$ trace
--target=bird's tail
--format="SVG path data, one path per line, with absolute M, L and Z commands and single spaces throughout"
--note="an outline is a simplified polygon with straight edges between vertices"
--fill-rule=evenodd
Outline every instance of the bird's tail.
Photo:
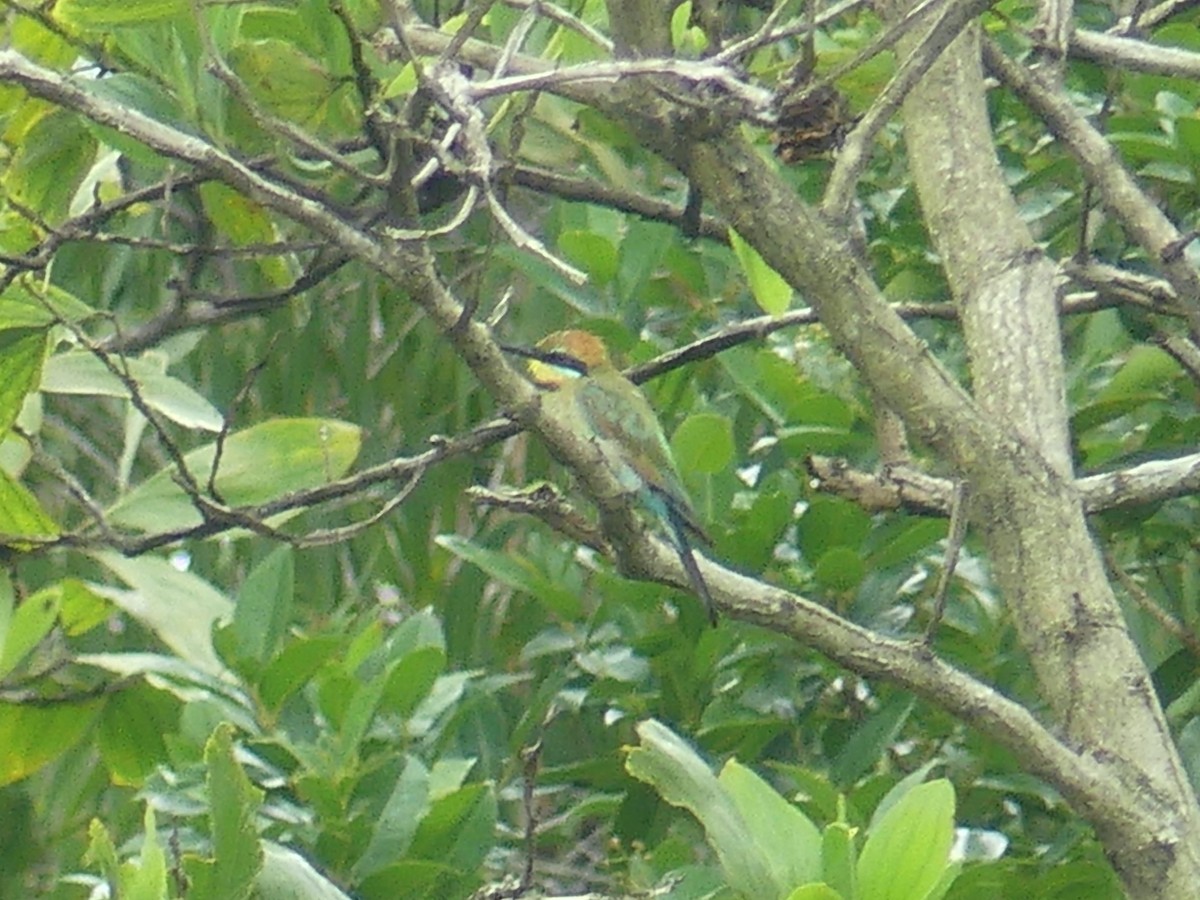
M 678 509 L 670 497 L 663 496 L 672 538 L 679 557 L 693 590 L 703 602 L 711 625 L 715 627 L 718 623 L 716 608 L 706 583 L 700 571 L 687 533 L 690 526 L 686 518 Z

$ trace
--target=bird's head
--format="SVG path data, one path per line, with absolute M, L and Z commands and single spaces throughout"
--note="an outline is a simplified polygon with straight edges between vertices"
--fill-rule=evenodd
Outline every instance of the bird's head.
M 503 348 L 528 360 L 527 367 L 530 379 L 539 387 L 550 390 L 556 390 L 572 380 L 585 376 L 597 369 L 611 366 L 607 350 L 601 339 L 591 333 L 579 330 L 564 330 L 547 335 L 531 349 L 507 346 Z

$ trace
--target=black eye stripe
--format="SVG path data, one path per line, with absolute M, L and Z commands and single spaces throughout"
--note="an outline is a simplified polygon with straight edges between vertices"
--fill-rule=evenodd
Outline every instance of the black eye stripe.
M 524 358 L 538 361 L 556 367 L 570 370 L 580 375 L 585 375 L 589 372 L 587 364 L 575 357 L 563 351 L 521 347 L 506 345 L 501 345 L 502 350 Z

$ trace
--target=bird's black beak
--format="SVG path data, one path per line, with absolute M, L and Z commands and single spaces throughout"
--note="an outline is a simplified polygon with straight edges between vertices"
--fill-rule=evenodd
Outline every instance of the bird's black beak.
M 500 348 L 505 352 L 527 359 L 538 361 L 557 368 L 567 369 L 581 375 L 586 375 L 588 371 L 587 364 L 575 357 L 561 351 L 532 348 L 501 344 Z

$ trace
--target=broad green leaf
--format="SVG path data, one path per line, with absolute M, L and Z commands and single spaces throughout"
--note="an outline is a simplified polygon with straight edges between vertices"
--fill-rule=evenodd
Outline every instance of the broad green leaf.
M 637 726 L 642 745 L 628 750 L 625 769 L 634 777 L 653 786 L 669 804 L 685 808 L 695 816 L 705 828 L 708 841 L 717 854 L 730 885 L 744 895 L 765 900 L 779 896 L 777 885 L 772 881 L 770 864 L 733 799 L 704 762 L 688 744 L 659 722 L 648 719 Z
M 93 162 L 96 150 L 96 141 L 77 115 L 64 111 L 53 111 L 38 119 L 21 137 L 11 158 L 7 160 L 2 182 L 4 189 L 14 199 L 34 210 L 45 220 L 54 223 L 66 218 L 71 201 Z
M 395 659 L 402 658 L 414 651 L 427 648 L 434 648 L 442 651 L 446 651 L 446 640 L 439 617 L 432 608 L 426 608 L 407 617 L 387 636 L 387 652 L 390 658 Z
M 471 771 L 476 765 L 478 760 L 474 758 L 442 758 L 435 762 L 430 772 L 429 779 L 429 792 L 431 799 L 436 800 L 448 795 L 458 790 L 462 787 Z
M 498 814 L 498 805 L 492 785 L 488 783 L 476 783 L 467 785 L 436 800 L 421 820 L 409 849 L 412 857 L 439 861 L 464 873 L 473 873 L 483 862 L 495 843 L 495 832 Z
M 618 252 L 616 247 L 610 240 L 593 232 L 580 230 L 568 230 L 558 235 L 558 247 L 566 259 L 586 272 L 591 283 L 598 287 L 609 284 L 616 276 L 618 268 Z
M 76 579 L 65 579 L 57 584 L 61 597 L 60 621 L 66 633 L 72 637 L 84 634 L 106 621 L 113 612 L 113 605 L 89 588 L 85 583 Z
M 164 373 L 161 359 L 145 357 L 138 359 L 123 360 L 120 364 L 137 386 L 139 394 L 151 408 L 185 427 L 217 432 L 223 425 L 222 416 L 209 401 L 183 382 Z M 42 375 L 41 390 L 47 393 L 92 396 L 106 396 L 128 399 L 130 395 L 126 385 L 95 355 L 86 351 L 71 351 L 48 357 Z
M 390 672 L 384 692 L 380 702 L 385 709 L 406 717 L 412 714 L 427 697 L 446 667 L 446 651 L 437 647 L 425 647 L 411 652 L 395 663 Z
M 109 29 L 131 26 L 143 26 L 154 21 L 163 21 L 188 14 L 192 8 L 187 0 L 104 0 L 62 0 L 54 6 L 55 16 L 65 24 L 84 31 L 105 31 Z
M 331 637 L 318 637 L 310 639 L 302 639 L 288 644 L 268 665 L 263 672 L 258 685 L 259 698 L 267 709 L 276 712 L 288 698 L 310 680 L 313 676 L 341 647 L 341 641 Z
M 359 881 L 404 856 L 408 849 L 420 823 L 430 809 L 428 769 L 415 757 L 408 756 L 372 832 L 366 848 L 352 867 L 351 874 Z
M 400 71 L 385 88 L 380 99 L 388 100 L 398 96 L 411 94 L 416 90 L 418 83 L 415 67 L 409 62 L 404 65 Z
M 7 631 L 0 646 L 0 681 L 7 677 L 50 632 L 57 621 L 61 605 L 61 592 L 52 586 L 30 595 L 16 608 L 9 621 Z
M 422 737 L 432 731 L 438 719 L 458 704 L 461 700 L 468 684 L 475 676 L 468 672 L 454 672 L 441 676 L 436 680 L 432 689 L 409 719 L 406 730 L 412 737 Z
M 798 886 L 817 880 L 821 875 L 821 835 L 816 826 L 800 811 L 753 771 L 731 759 L 722 769 L 719 781 L 729 794 L 749 827 L 750 836 L 759 846 L 771 870 L 771 877 L 781 896 Z
M 82 861 L 88 865 L 97 866 L 112 892 L 119 890 L 120 864 L 115 845 L 110 834 L 100 820 L 94 818 L 88 827 L 89 844 Z
M 445 534 L 436 537 L 436 543 L 455 555 L 476 565 L 491 577 L 509 586 L 526 592 L 541 602 L 554 614 L 566 620 L 577 620 L 582 614 L 582 605 L 578 595 L 558 585 L 537 568 L 528 558 L 510 551 L 502 552 L 487 549 L 457 535 Z
M 200 698 L 219 711 L 220 716 L 243 731 L 252 732 L 258 730 L 251 702 L 238 686 L 204 671 L 174 656 L 152 653 L 127 652 L 123 653 L 84 653 L 75 657 L 76 663 L 98 667 L 124 677 L 143 676 L 149 684 L 190 704 Z
M 62 35 L 57 33 L 32 17 L 23 15 L 15 17 L 9 24 L 12 47 L 27 58 L 49 68 L 66 69 L 78 56 L 78 50 Z
M 823 881 L 832 887 L 841 895 L 847 898 L 854 898 L 858 897 L 857 882 L 857 860 L 854 839 L 857 830 L 842 822 L 833 822 L 826 826 L 822 835 L 821 862 Z
M 37 500 L 26 488 L 0 468 L 0 546 L 23 550 L 37 544 L 52 540 L 59 535 L 58 526 L 43 510 Z
M 881 527 L 874 528 L 870 536 L 867 562 L 872 570 L 888 568 L 908 561 L 932 547 L 947 535 L 947 521 L 929 517 L 906 517 L 900 516 L 892 519 Z
M 715 413 L 699 413 L 687 417 L 675 431 L 671 438 L 672 453 L 680 469 L 685 472 L 691 471 L 712 474 L 726 470 L 733 461 L 735 449 L 732 422 L 725 416 Z
M 325 67 L 288 40 L 266 39 L 239 43 L 228 55 L 230 66 L 246 83 L 258 100 L 283 119 L 312 126 L 318 124 L 327 103 L 336 86 Z
M 269 242 L 275 239 L 274 225 L 261 206 L 241 192 L 218 182 L 206 182 L 198 188 L 205 212 L 221 233 L 237 246 Z
M 1149 345 L 1139 345 L 1131 349 L 1123 364 L 1104 388 L 1096 395 L 1094 403 L 1105 403 L 1132 396 L 1141 396 L 1146 390 L 1160 389 L 1168 382 L 1178 377 L 1182 371 L 1179 363 L 1164 350 L 1158 347 Z
M 233 628 L 241 655 L 262 662 L 267 662 L 283 638 L 290 623 L 294 590 L 294 554 L 290 546 L 284 545 L 275 549 L 250 572 L 238 595 L 233 616 Z
M 165 851 L 158 839 L 154 809 L 148 803 L 143 818 L 143 839 L 139 858 L 121 866 L 121 885 L 116 895 L 123 900 L 165 900 L 169 897 L 167 863 Z
M 874 828 L 894 805 L 901 801 L 911 791 L 925 783 L 929 775 L 939 764 L 938 759 L 931 759 L 907 774 L 892 786 L 877 804 L 872 813 L 868 829 Z
M 386 687 L 387 678 L 386 673 L 382 673 L 363 684 L 358 678 L 350 682 L 351 692 L 338 728 L 337 739 L 340 750 L 337 760 L 341 765 L 348 766 L 355 760 L 375 716 Z
M 794 890 L 787 896 L 786 900 L 845 900 L 845 896 L 825 883 L 815 883 L 802 886 Z
M 912 695 L 903 693 L 895 695 L 861 724 L 836 756 L 832 766 L 831 774 L 835 783 L 848 786 L 874 767 L 885 751 L 895 740 L 914 707 L 915 699 Z
M 822 555 L 816 562 L 813 575 L 820 584 L 832 590 L 842 592 L 851 591 L 861 583 L 867 571 L 865 563 L 858 552 L 848 547 L 833 547 Z
M 617 293 L 622 301 L 629 302 L 641 295 L 648 281 L 658 268 L 669 244 L 678 239 L 673 229 L 659 223 L 634 218 L 629 224 L 620 246 L 619 268 L 617 276 Z M 582 309 L 589 314 L 598 314 L 601 310 L 591 311 Z
M 256 887 L 260 896 L 272 900 L 352 900 L 352 898 L 323 876 L 299 853 L 271 841 L 262 841 L 263 865 L 256 879 Z
M 11 630 L 15 606 L 15 594 L 10 576 L 7 571 L 0 571 L 0 660 L 8 660 L 8 643 Z M 0 682 L 4 678 L 6 673 L 3 667 L 3 662 L 0 662 Z
M 404 860 L 387 866 L 366 879 L 355 889 L 358 900 L 393 900 L 397 898 L 420 898 L 424 900 L 437 900 L 454 897 L 469 897 L 473 888 L 466 885 L 463 873 L 444 863 L 426 860 Z
M 231 726 L 222 723 L 214 732 L 205 749 L 205 761 L 208 771 L 206 782 L 209 802 L 213 858 L 209 860 L 184 859 L 188 874 L 193 880 L 191 887 L 199 897 L 226 898 L 230 900 L 249 900 L 257 877 L 263 865 L 263 853 L 255 825 L 256 814 L 264 796 L 262 791 L 253 786 L 234 756 Z
M 151 630 L 183 660 L 210 674 L 220 674 L 225 670 L 213 648 L 211 635 L 215 624 L 232 618 L 234 606 L 227 598 L 198 576 L 178 569 L 165 559 L 148 556 L 133 558 L 110 552 L 96 552 L 93 557 L 128 584 L 129 590 L 105 588 L 97 591 Z
M 241 192 L 219 182 L 211 181 L 200 185 L 198 190 L 206 213 L 220 232 L 235 246 L 244 246 L 252 244 L 267 244 L 275 240 L 277 236 L 273 220 L 262 206 Z M 257 266 L 271 284 L 281 288 L 287 282 L 289 274 L 281 259 L 276 256 L 258 257 Z
M 64 703 L 48 706 L 0 704 L 0 786 L 8 785 L 32 774 L 70 749 L 89 731 L 104 704 L 104 700 L 90 700 L 78 703 Z
M 627 645 L 616 644 L 600 647 L 594 647 L 576 654 L 575 659 L 580 669 L 598 679 L 612 679 L 633 684 L 645 681 L 651 672 L 648 662 Z
M 165 736 L 177 728 L 180 704 L 169 695 L 144 683 L 135 684 L 111 695 L 100 719 L 97 734 L 97 747 L 115 785 L 140 786 L 158 765 L 167 763 L 169 759 Z
M 31 328 L 44 328 L 60 320 L 71 322 L 81 322 L 96 314 L 96 310 L 86 304 L 72 294 L 53 285 L 44 285 L 30 278 L 22 278 L 16 280 L 0 293 L 0 330 Z
M 858 862 L 858 883 L 861 900 L 924 900 L 942 878 L 949 864 L 949 851 L 953 841 L 955 800 L 953 787 L 944 778 L 916 787 L 890 809 L 870 831 Z
M 731 246 L 745 275 L 755 301 L 769 315 L 779 315 L 786 311 L 791 304 L 793 293 L 791 285 L 764 261 L 755 248 L 746 242 L 734 229 L 730 228 L 728 232 Z
M 21 410 L 26 397 L 37 385 L 46 349 L 47 333 L 44 329 L 10 328 L 0 331 L 0 438 L 7 434 Z
M 162 85 L 143 75 L 129 72 L 117 72 L 100 79 L 89 80 L 86 85 L 88 92 L 101 100 L 116 104 L 124 108 L 139 111 L 159 123 L 185 131 L 193 130 L 176 96 Z M 144 166 L 151 171 L 163 169 L 164 159 L 142 142 L 116 129 L 88 119 L 85 124 L 99 142 L 125 158 L 125 162 Z
M 806 557 L 815 562 L 835 547 L 845 547 L 856 549 L 860 546 L 871 530 L 871 517 L 859 507 L 840 498 L 815 497 L 799 520 L 799 545 Z
M 688 57 L 700 55 L 708 47 L 708 38 L 702 28 L 692 24 L 693 5 L 692 0 L 685 0 L 672 12 L 670 27 L 672 39 L 672 46 L 680 53 Z
M 216 485 L 224 501 L 235 506 L 260 504 L 298 490 L 319 486 L 343 476 L 358 455 L 362 435 L 360 427 L 329 419 L 275 419 L 231 435 L 225 443 Z M 175 471 L 170 465 L 132 489 L 107 512 L 112 523 L 149 532 L 193 527 L 202 521 L 183 488 L 174 482 Z M 186 466 L 201 486 L 207 484 L 216 446 L 210 443 L 185 455 Z

